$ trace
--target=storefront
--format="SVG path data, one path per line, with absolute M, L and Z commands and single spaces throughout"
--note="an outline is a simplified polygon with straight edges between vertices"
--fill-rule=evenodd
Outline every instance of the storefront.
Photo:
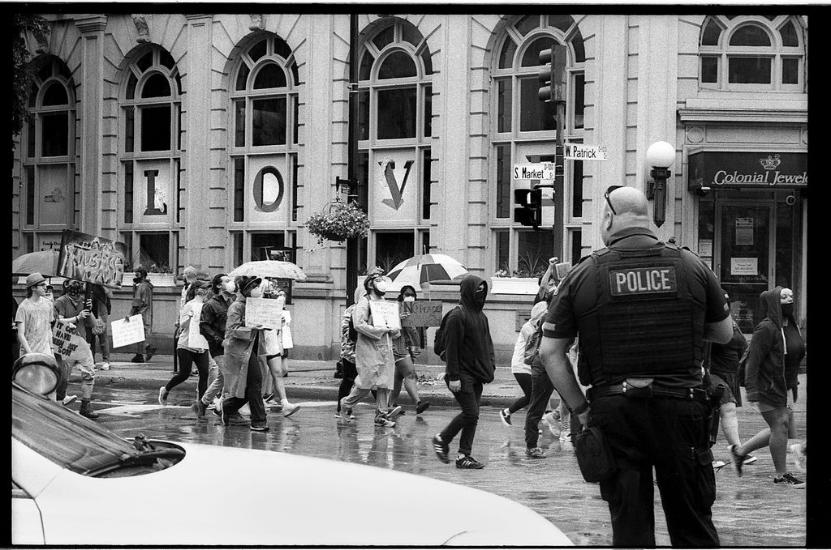
M 795 291 L 797 318 L 804 321 L 807 301 L 804 258 L 808 177 L 807 172 L 807 153 L 767 151 L 701 151 L 688 155 L 688 189 L 700 196 L 698 226 L 698 253 L 714 270 L 732 300 L 732 313 L 744 333 L 750 333 L 763 316 L 759 294 L 776 286 L 788 287 Z

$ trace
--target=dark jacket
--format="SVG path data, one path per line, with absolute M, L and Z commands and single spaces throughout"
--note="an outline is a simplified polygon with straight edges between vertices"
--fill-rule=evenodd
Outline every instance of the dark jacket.
M 493 345 L 489 330 L 488 320 L 482 310 L 482 306 L 474 301 L 474 291 L 484 280 L 474 275 L 468 275 L 460 282 L 460 306 L 449 313 L 447 318 L 444 336 L 446 349 L 446 375 L 448 380 L 462 380 L 464 385 L 465 380 L 486 383 L 492 382 L 494 377 L 495 362 Z M 486 294 L 488 284 L 485 282 Z
M 229 299 L 224 294 L 220 293 L 214 295 L 203 305 L 199 322 L 200 332 L 206 339 L 209 345 L 209 351 L 212 357 L 216 357 L 224 354 L 223 342 L 225 335 L 228 309 L 233 299 Z
M 724 378 L 736 376 L 738 372 L 740 359 L 743 355 L 748 345 L 746 339 L 735 321 L 733 321 L 733 336 L 730 341 L 725 344 L 712 343 L 711 348 L 709 369 L 711 373 L 718 375 Z
M 766 316 L 755 328 L 749 347 L 746 363 L 745 383 L 748 400 L 752 402 L 761 401 L 773 406 L 780 407 L 787 407 L 787 390 L 797 386 L 798 365 L 805 353 L 804 344 L 794 319 L 789 317 L 788 337 L 791 351 L 786 357 L 786 331 L 783 327 L 780 297 L 782 288 L 777 286 L 773 290 L 761 292 L 762 314 Z

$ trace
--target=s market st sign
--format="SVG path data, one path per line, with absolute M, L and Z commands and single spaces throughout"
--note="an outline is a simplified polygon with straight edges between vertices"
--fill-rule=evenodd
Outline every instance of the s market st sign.
M 688 189 L 693 192 L 707 186 L 712 189 L 749 188 L 770 190 L 777 188 L 799 189 L 808 187 L 807 153 L 747 152 L 700 152 L 688 156 Z

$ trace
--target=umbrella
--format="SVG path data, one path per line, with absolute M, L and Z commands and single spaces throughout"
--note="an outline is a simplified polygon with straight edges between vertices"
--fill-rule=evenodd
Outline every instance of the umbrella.
M 12 267 L 12 275 L 27 275 L 37 272 L 44 276 L 49 277 L 58 275 L 58 267 L 59 251 L 55 250 L 47 250 L 34 252 L 24 254 L 13 260 Z
M 244 263 L 233 270 L 228 274 L 230 277 L 245 276 L 252 276 L 291 279 L 301 281 L 306 281 L 306 275 L 301 268 L 292 262 L 272 260 L 263 260 L 261 261 L 252 261 Z
M 468 270 L 459 262 L 452 257 L 442 254 L 423 254 L 408 259 L 396 265 L 387 275 L 392 281 L 395 288 L 399 288 L 405 285 L 409 285 L 419 289 L 424 282 L 447 281 L 459 278 L 468 274 Z

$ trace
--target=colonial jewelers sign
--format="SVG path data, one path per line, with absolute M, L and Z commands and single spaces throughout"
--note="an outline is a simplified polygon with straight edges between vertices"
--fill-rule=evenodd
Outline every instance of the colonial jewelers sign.
M 751 188 L 808 188 L 807 153 L 749 152 L 701 152 L 688 156 L 688 189 L 695 190 L 702 187 L 719 188 L 753 187 Z

